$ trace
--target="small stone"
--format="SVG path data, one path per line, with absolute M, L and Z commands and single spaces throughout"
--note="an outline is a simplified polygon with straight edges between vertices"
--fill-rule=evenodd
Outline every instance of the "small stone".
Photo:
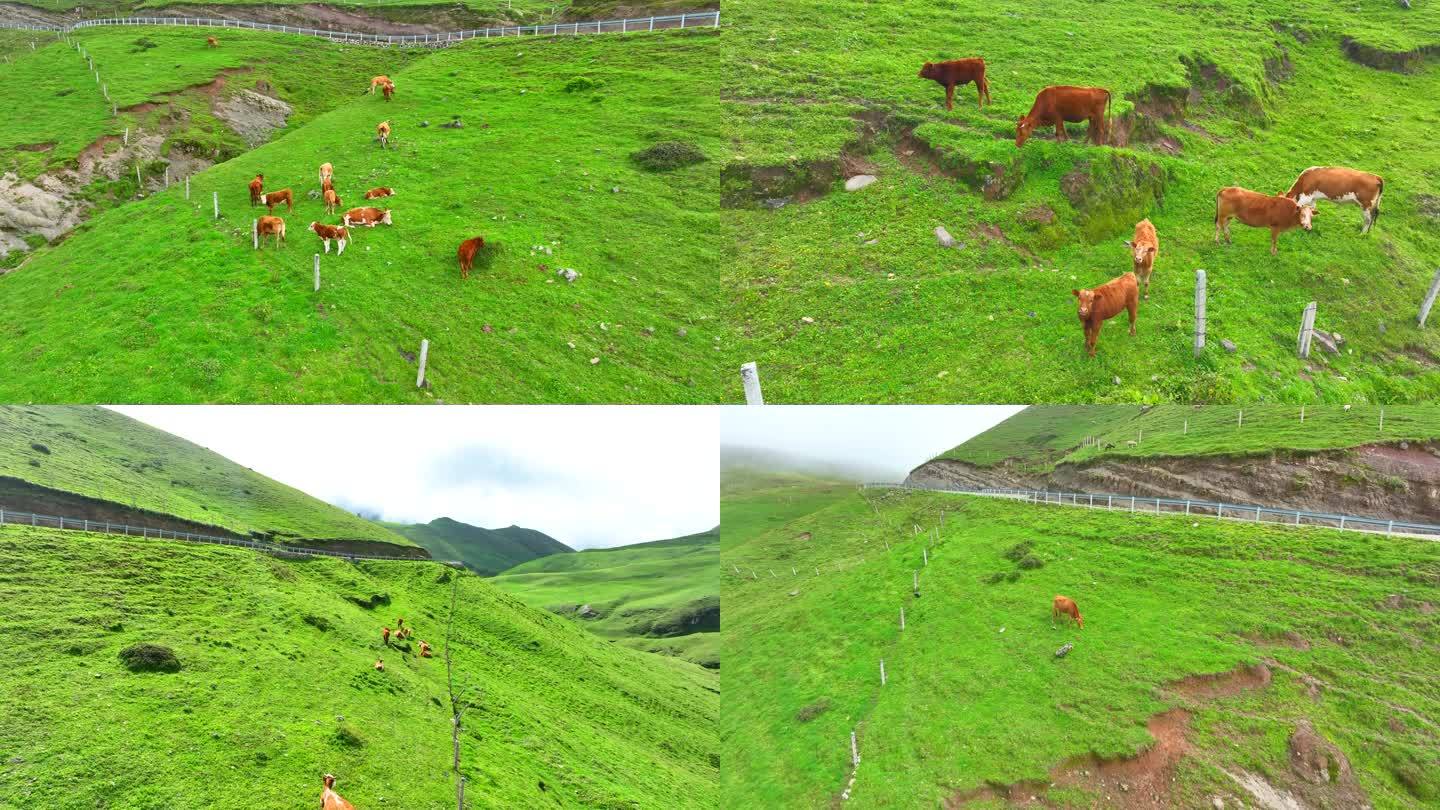
M 1034 311 L 1028 311 L 1027 315 L 1029 316 L 1027 317 L 1033 318 L 1037 317 L 1037 313 Z
M 862 189 L 875 182 L 878 178 L 874 175 L 862 174 L 851 177 L 845 182 L 845 191 L 856 191 Z
M 600 357 L 593 357 L 589 360 L 591 365 L 597 365 L 600 361 Z
M 677 336 L 682 338 L 687 336 L 688 332 L 685 328 L 681 327 L 682 328 L 678 328 L 676 332 Z
M 871 239 L 864 242 L 863 244 L 867 246 L 872 246 L 878 243 L 878 239 Z
M 1223 799 L 1219 797 L 1213 797 L 1211 803 L 1212 808 L 1215 810 L 1224 810 L 1225 806 L 1225 803 Z
M 1064 658 L 1073 648 L 1073 643 L 1067 643 L 1060 647 L 1054 654 L 1056 658 Z
M 1004 633 L 1006 628 L 1003 626 L 999 628 L 998 632 L 1003 634 Z
M 422 128 L 430 127 L 430 122 L 427 120 L 423 120 L 418 126 Z
M 1115 385 L 1121 385 L 1121 379 L 1117 376 L 1112 376 L 1112 383 Z
M 801 318 L 802 322 L 806 324 L 812 324 L 815 322 L 813 317 L 807 316 Z
M 1220 342 L 1224 350 L 1228 353 L 1235 353 L 1237 349 L 1236 345 L 1228 339 L 1224 339 L 1222 338 Z
M 933 230 L 938 242 L 942 247 L 949 248 L 954 247 L 956 241 L 943 226 L 938 226 Z
M 563 277 L 568 283 L 573 283 L 581 274 L 570 268 L 561 268 L 557 270 L 556 275 Z
M 575 342 L 571 341 L 567 341 L 567 346 L 572 349 L 572 350 L 576 348 Z
M 799 590 L 793 590 L 789 592 L 789 596 L 794 597 L 799 595 Z
M 1386 334 L 1386 326 L 1384 322 L 1380 320 L 1378 327 L 1379 334 L 1383 335 Z
M 788 204 L 790 202 L 790 198 L 786 197 L 787 198 L 768 198 L 762 201 L 762 206 L 769 209 L 774 210 L 781 208 Z
M 614 186 L 611 190 L 613 194 L 618 194 L 621 190 L 619 186 Z

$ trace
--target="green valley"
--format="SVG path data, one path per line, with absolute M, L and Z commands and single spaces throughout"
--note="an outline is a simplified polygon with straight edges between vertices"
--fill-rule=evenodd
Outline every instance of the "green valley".
M 442 517 L 423 524 L 382 524 L 428 550 L 434 558 L 460 561 L 469 569 L 483 576 L 492 576 L 520 564 L 546 555 L 570 553 L 574 550 L 542 532 L 512 525 L 501 529 L 485 529 L 448 518 Z

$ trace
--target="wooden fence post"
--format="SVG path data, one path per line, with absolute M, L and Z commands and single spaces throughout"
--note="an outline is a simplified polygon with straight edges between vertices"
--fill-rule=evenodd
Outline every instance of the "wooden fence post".
M 1384 410 L 1381 406 L 1379 413 L 1379 432 L 1383 433 Z
M 1202 269 L 1196 269 L 1195 306 L 1194 356 L 1199 357 L 1203 352 L 1206 335 L 1206 272 Z
M 418 366 L 417 387 L 423 387 L 425 383 L 425 373 L 428 351 L 428 339 L 422 339 Z
M 1310 355 L 1311 343 L 1313 337 L 1314 323 L 1317 303 L 1312 301 L 1306 307 L 1302 315 L 1302 321 L 1298 341 L 1298 353 L 1300 357 L 1308 359 Z
M 1440 270 L 1438 268 L 1421 306 L 1419 313 L 1418 323 L 1419 329 L 1424 327 L 1429 314 L 1438 294 L 1440 294 Z
M 758 373 L 757 363 L 753 362 L 747 362 L 741 366 L 741 376 L 747 405 L 764 405 Z

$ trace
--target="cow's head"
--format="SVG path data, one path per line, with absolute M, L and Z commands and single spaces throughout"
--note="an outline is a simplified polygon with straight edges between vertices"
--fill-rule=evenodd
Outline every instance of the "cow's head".
M 1088 319 L 1094 304 L 1095 298 L 1095 291 L 1091 289 L 1080 290 L 1072 289 L 1072 293 L 1077 299 L 1078 316 L 1083 320 Z
M 383 211 L 382 222 L 387 225 L 392 225 L 391 212 L 390 208 Z
M 320 223 L 316 222 L 311 222 L 308 228 L 318 233 L 319 231 L 318 227 Z
M 1299 212 L 1299 221 L 1302 228 L 1307 231 L 1312 230 L 1312 220 L 1316 213 L 1316 208 L 1312 206 L 1298 206 Z
M 323 782 L 326 789 L 333 789 L 336 779 L 334 775 L 326 773 L 323 777 Z
M 1027 116 L 1023 116 L 1017 121 L 1016 134 L 1016 144 L 1017 148 L 1022 147 L 1030 135 L 1034 128 L 1034 121 Z
M 1125 240 L 1124 243 L 1131 252 L 1134 266 L 1138 268 L 1145 266 L 1148 261 L 1152 260 L 1156 250 L 1155 246 L 1151 245 L 1138 245 L 1130 240 Z
M 918 78 L 934 79 L 938 77 L 938 71 L 935 64 L 927 62 L 925 62 L 918 74 Z

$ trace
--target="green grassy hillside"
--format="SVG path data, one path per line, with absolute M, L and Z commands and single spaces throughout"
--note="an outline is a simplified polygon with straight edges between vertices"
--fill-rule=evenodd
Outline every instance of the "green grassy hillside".
M 522 402 L 715 401 L 726 383 L 715 374 L 719 290 L 701 270 L 718 264 L 714 172 L 705 162 L 665 172 L 642 169 L 630 155 L 664 141 L 687 141 L 712 154 L 716 147 L 713 65 L 720 43 L 714 31 L 473 43 L 444 50 L 391 73 L 399 88 L 393 103 L 362 95 L 274 141 L 194 177 L 190 202 L 177 187 L 95 217 L 58 245 L 40 249 L 21 269 L 0 277 L 0 336 L 10 348 L 0 360 L 0 396 L 11 401 Z M 338 190 L 348 208 L 371 186 L 393 186 L 394 226 L 361 230 L 343 257 L 323 258 L 321 291 L 312 292 L 311 256 L 320 244 L 305 228 L 311 220 L 336 221 L 306 194 L 315 189 L 316 166 L 332 161 Z M 256 171 L 299 196 L 284 249 L 251 250 L 247 184 Z M 459 279 L 455 245 L 479 233 L 488 244 L 468 282 Z M 416 355 L 422 339 L 429 339 L 428 389 L 416 390 Z M 373 140 L 376 123 L 388 118 L 394 126 L 394 148 L 382 151 Z M 81 33 L 84 43 L 136 33 Z M 210 197 L 219 191 L 222 219 L 211 219 Z M 573 284 L 556 276 L 561 267 L 580 271 Z M 358 94 L 369 75 L 351 75 Z M 464 129 L 441 128 L 458 115 Z
M 606 549 L 590 549 L 571 554 L 554 554 L 517 565 L 491 580 L 494 584 L 531 605 L 565 615 L 600 636 L 632 648 L 678 656 L 710 668 L 719 668 L 719 625 L 720 601 L 716 576 L 720 547 L 718 530 L 689 536 Z M 579 610 L 587 604 L 596 615 L 582 615 Z
M 454 808 L 451 733 L 443 649 L 452 585 L 458 588 L 452 643 L 456 680 L 479 699 L 465 716 L 461 744 L 467 803 L 473 807 L 710 807 L 718 801 L 718 677 L 689 665 L 605 644 L 557 617 L 529 608 L 477 578 L 432 564 L 277 560 L 243 550 L 90 536 L 12 526 L 0 528 L 0 587 L 9 615 L 0 636 L 8 652 L 0 704 L 26 707 L 0 716 L 0 808 L 130 807 L 287 808 L 315 806 L 324 772 L 337 774 L 340 792 L 358 807 Z M 118 652 L 140 642 L 169 646 L 181 663 L 179 672 L 133 673 L 122 665 Z M 381 644 L 380 630 L 400 616 L 416 630 L 408 650 Z M 436 657 L 416 658 L 421 639 L 435 646 Z
M 491 576 L 537 557 L 574 552 L 571 548 L 541 532 L 512 525 L 499 529 L 487 529 L 442 517 L 425 524 L 381 523 L 430 551 L 433 558 L 459 561 L 483 576 Z
M 406 19 L 429 12 L 433 14 L 452 11 L 457 7 L 489 19 L 510 21 L 535 19 L 546 16 L 553 10 L 565 8 L 567 4 L 547 4 L 532 0 L 464 0 L 460 3 L 447 5 L 438 4 L 433 0 L 348 0 L 328 5 L 349 11 L 364 11 Z M 103 0 L 86 3 L 81 0 L 19 0 L 23 4 L 51 11 L 65 12 L 84 6 L 87 18 L 102 14 L 129 13 L 154 16 L 177 4 L 172 0 Z M 205 5 L 254 5 L 250 0 L 206 0 Z M 280 0 L 266 5 L 298 5 L 309 0 Z
M 199 446 L 109 410 L 92 407 L 52 407 L 0 406 L 0 474 L 52 489 L 218 526 L 240 534 L 264 533 L 281 542 L 323 543 L 328 540 L 363 540 L 408 546 L 416 544 L 396 533 L 266 477 Z
M 722 560 L 726 686 L 721 716 L 723 807 L 832 807 L 850 782 L 849 734 L 856 730 L 861 759 L 846 807 L 1004 806 L 1039 795 L 1047 807 L 1209 807 L 1216 796 L 1228 806 L 1262 806 L 1234 780 L 1247 777 L 1303 797 L 1306 806 L 1359 806 L 1356 789 L 1376 808 L 1426 807 L 1440 797 L 1440 746 L 1435 735 L 1440 681 L 1429 665 L 1440 638 L 1430 612 L 1440 600 L 1440 545 L 1315 529 L 1289 529 L 1163 516 L 1131 516 L 933 494 L 891 492 L 867 500 L 856 494 L 756 531 L 726 531 Z M 1288 741 L 1305 720 L 1340 752 L 1320 760 L 1325 779 L 1292 763 Z M 1075 598 L 1085 619 L 1083 630 L 1050 624 L 1050 602 L 1055 593 Z M 774 511 L 774 492 L 757 496 L 727 495 L 722 517 Z M 1135 763 L 1121 760 L 1154 744 L 1147 721 L 1166 743 Z M 1263 663 L 1235 678 L 1179 680 Z M 911 596 L 912 574 L 918 570 L 920 596 Z M 1053 654 L 1066 642 L 1074 646 L 1063 660 Z
M 1418 3 L 1410 12 L 1387 0 L 1355 4 L 1221 0 L 1202 12 L 1172 0 L 1127 0 L 1097 9 L 1083 0 L 1026 8 L 977 3 L 740 0 L 729 6 L 725 106 L 728 146 L 723 175 L 726 232 L 738 247 L 725 276 L 739 320 L 732 365 L 757 360 L 768 401 L 1120 402 L 1167 401 L 1393 402 L 1432 399 L 1440 390 L 1440 332 L 1415 327 L 1416 310 L 1435 271 L 1437 203 L 1433 190 L 1440 159 L 1429 133 L 1438 121 L 1433 107 L 1392 101 L 1440 95 L 1440 5 Z M 1364 237 L 1356 207 L 1321 204 L 1314 233 L 1285 233 L 1277 258 L 1268 254 L 1268 233 L 1236 225 L 1233 246 L 1212 244 L 1215 191 L 1232 184 L 1277 194 L 1311 165 L 1353 165 L 1385 177 L 1384 218 Z M 1150 300 L 1141 304 L 1137 337 L 1113 320 L 1100 337 L 1098 359 L 1086 359 L 1071 288 L 1094 286 L 1131 269 L 1123 241 L 1142 216 L 1152 219 L 1162 240 Z M 1017 151 L 1013 129 L 1040 89 L 1051 84 L 1100 85 L 1114 91 L 1113 115 L 1129 140 L 1124 148 L 1088 146 L 1074 124 L 1070 143 L 1058 144 L 1048 129 Z M 986 57 L 994 105 L 977 111 L 973 85 L 958 89 L 955 110 L 945 111 L 943 87 L 916 75 L 922 63 L 966 56 Z M 1344 335 L 1339 355 L 1318 350 L 1307 363 L 1295 356 L 1296 331 L 1308 301 L 1318 302 L 1317 327 Z M 1208 350 L 1199 360 L 1192 357 L 1194 271 L 1208 270 Z M 842 192 L 839 179 L 865 171 L 879 182 L 856 193 Z M 964 249 L 941 249 L 932 233 L 945 226 Z M 1404 73 L 1361 65 L 1345 49 L 1371 64 L 1404 63 Z
M 1032 406 L 939 456 L 981 466 L 992 466 L 1006 460 L 1042 470 L 1063 462 L 1077 463 L 1101 457 L 1128 457 L 1241 455 L 1280 450 L 1311 451 L 1341 449 L 1379 441 L 1423 440 L 1440 437 L 1440 407 L 1431 405 L 1385 406 L 1382 423 L 1379 406 L 1307 408 L 1302 423 L 1300 408 L 1279 406 L 1251 407 L 1160 405 L 1145 409 L 1120 406 Z M 1087 436 L 1095 441 L 1085 446 Z

